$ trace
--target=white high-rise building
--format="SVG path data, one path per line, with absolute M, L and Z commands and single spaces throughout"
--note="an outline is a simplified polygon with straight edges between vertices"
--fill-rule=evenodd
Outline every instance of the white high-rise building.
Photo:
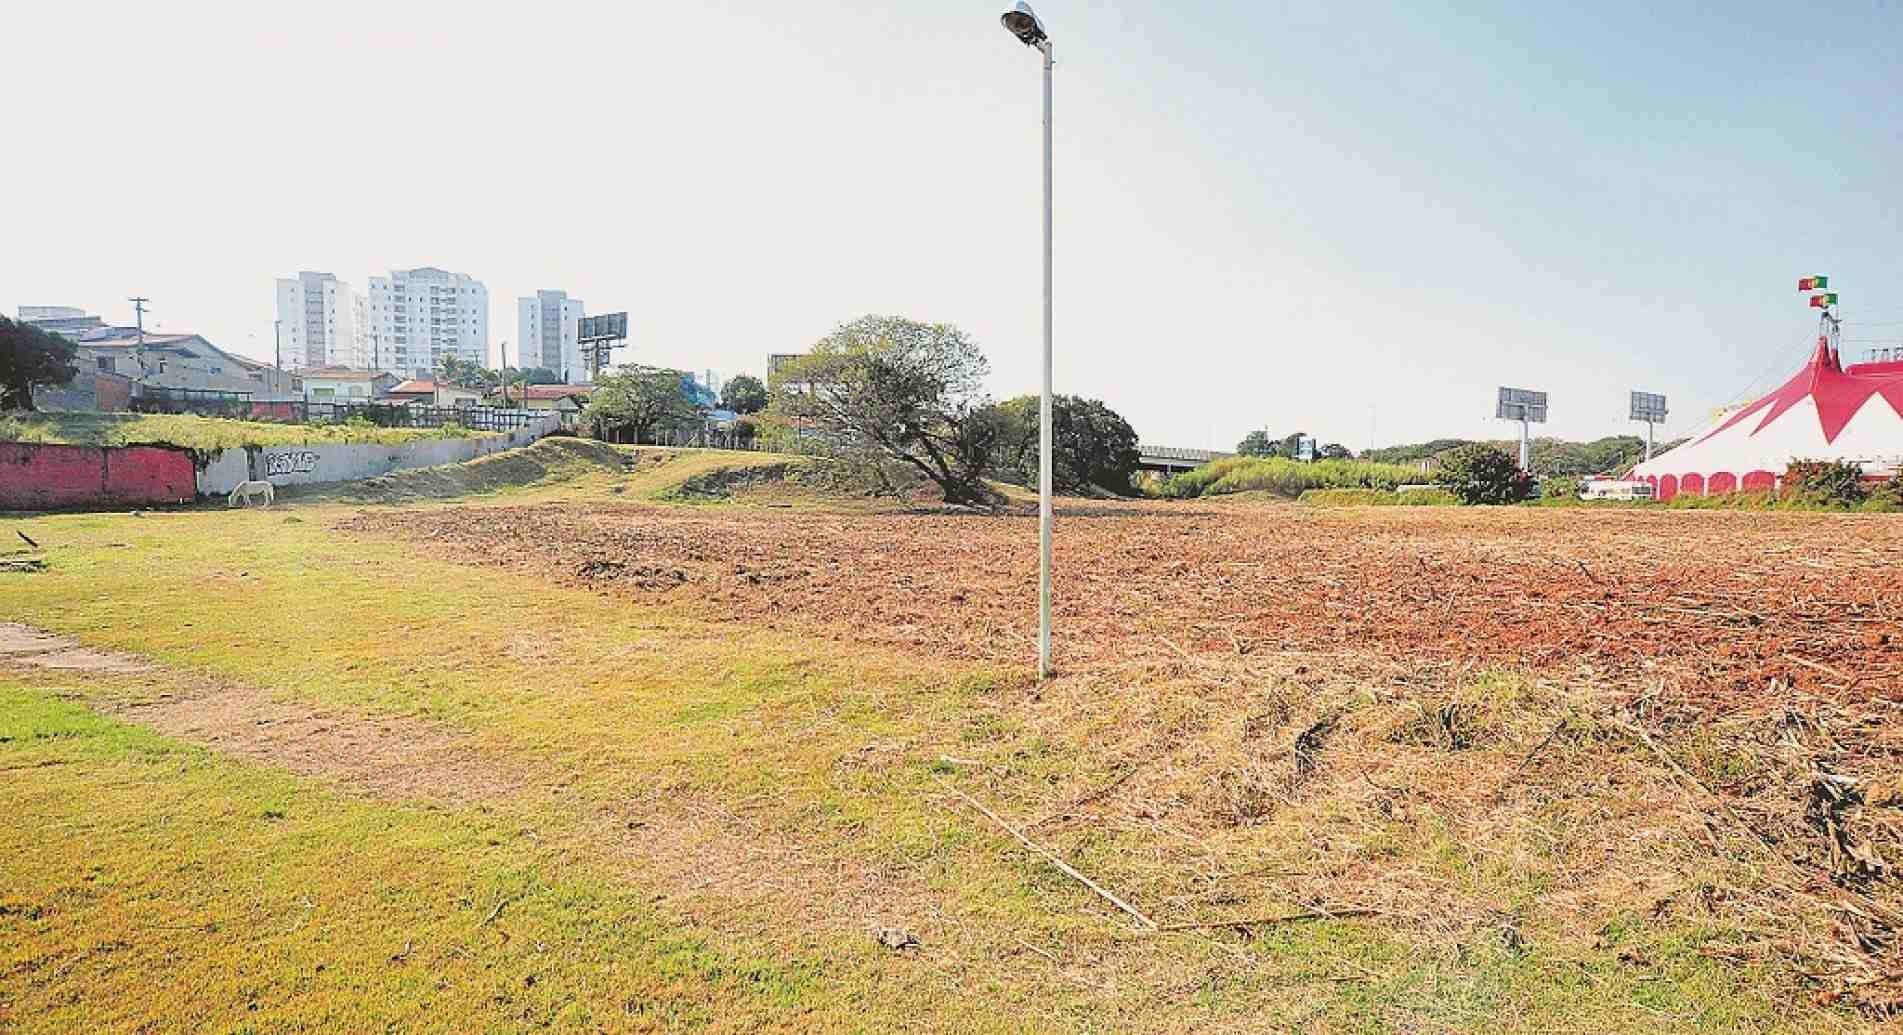
M 363 369 L 369 361 L 365 349 L 364 299 L 345 282 L 328 273 L 302 271 L 294 278 L 280 278 L 275 282 L 279 341 L 284 369 L 293 370 L 333 366 Z
M 414 377 L 428 377 L 437 369 L 443 356 L 452 354 L 465 361 L 489 365 L 488 294 L 483 284 L 463 274 L 428 267 L 392 271 L 390 275 L 370 277 L 366 312 L 372 366 Z
M 538 290 L 535 297 L 518 298 L 518 366 L 524 369 L 546 367 L 571 384 L 585 381 L 588 374 L 582 365 L 578 341 L 579 324 L 585 310 L 581 300 L 568 299 L 564 290 Z

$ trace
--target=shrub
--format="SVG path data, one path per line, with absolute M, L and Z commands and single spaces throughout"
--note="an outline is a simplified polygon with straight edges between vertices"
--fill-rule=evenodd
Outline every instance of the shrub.
M 1533 497 L 1537 488 L 1531 477 L 1519 469 L 1516 460 L 1503 451 L 1488 445 L 1475 443 L 1455 449 L 1445 455 L 1434 479 L 1446 487 L 1464 503 L 1470 505 L 1494 505 L 1518 503 Z
M 1829 506 L 1854 507 L 1864 502 L 1870 493 L 1862 479 L 1861 465 L 1854 462 L 1835 460 L 1797 460 L 1790 463 L 1785 473 L 1783 490 L 1786 496 L 1798 501 Z
M 1357 506 L 1452 506 L 1461 502 L 1453 494 L 1441 489 L 1416 490 L 1403 492 L 1369 489 L 1316 489 L 1303 492 L 1298 500 L 1305 504 L 1336 507 Z
M 1170 479 L 1166 494 L 1173 497 L 1184 498 L 1259 490 L 1294 498 L 1311 489 L 1355 488 L 1391 490 L 1416 478 L 1416 472 L 1411 467 L 1343 460 L 1329 460 L 1307 463 L 1276 457 L 1265 458 L 1237 456 L 1218 460 Z
M 1903 511 L 1903 472 L 1872 488 L 1859 509 L 1876 512 L 1894 512 Z
M 1565 500 L 1573 500 L 1579 497 L 1581 481 L 1577 476 L 1549 476 L 1540 482 L 1540 495 L 1542 499 Z

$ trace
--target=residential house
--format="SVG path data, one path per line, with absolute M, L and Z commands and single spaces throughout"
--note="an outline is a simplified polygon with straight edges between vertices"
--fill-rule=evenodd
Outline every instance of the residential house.
M 444 407 L 463 407 L 477 405 L 482 401 L 483 394 L 480 390 L 467 388 L 431 379 L 410 379 L 402 382 L 389 389 L 385 396 L 392 402 L 406 402 L 420 405 Z
M 308 369 L 302 373 L 304 400 L 311 402 L 369 402 L 381 399 L 398 384 L 398 379 L 394 374 L 336 367 Z
M 250 397 L 254 402 L 297 399 L 301 392 L 297 376 L 264 363 L 224 351 L 198 334 L 143 332 L 135 328 L 105 325 L 100 319 L 70 307 L 21 306 L 21 321 L 74 341 L 77 347 L 75 362 L 82 373 L 115 375 L 132 381 L 134 396 L 149 388 L 166 392 L 142 392 L 153 395 L 186 393 L 230 397 Z

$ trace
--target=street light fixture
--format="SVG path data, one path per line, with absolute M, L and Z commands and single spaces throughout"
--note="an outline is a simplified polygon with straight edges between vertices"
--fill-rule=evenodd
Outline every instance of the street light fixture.
M 1041 23 L 1028 3 L 1019 1 L 1012 10 L 1001 16 L 1001 20 L 1005 27 L 1022 42 L 1031 47 L 1049 39 Z
M 1044 110 L 1043 129 L 1043 171 L 1044 302 L 1042 380 L 1040 407 L 1040 464 L 1039 679 L 1049 678 L 1053 671 L 1051 658 L 1052 498 L 1053 445 L 1052 420 L 1052 74 L 1053 63 L 1051 39 L 1029 4 L 1020 0 L 1000 18 L 1003 25 L 1019 41 L 1040 51 L 1043 57 Z

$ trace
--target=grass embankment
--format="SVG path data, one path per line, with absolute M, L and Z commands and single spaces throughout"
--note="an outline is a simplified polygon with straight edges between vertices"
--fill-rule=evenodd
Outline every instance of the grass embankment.
M 394 445 L 417 440 L 468 437 L 487 433 L 458 428 L 383 428 L 363 422 L 336 424 L 304 424 L 249 421 L 191 415 L 153 414 L 19 413 L 0 415 L 0 441 L 110 446 L 145 444 L 169 444 L 197 450 L 332 443 L 364 443 Z
M 551 436 L 529 446 L 459 463 L 400 471 L 357 482 L 318 487 L 298 493 L 304 498 L 373 503 L 456 502 L 494 495 L 516 503 L 540 499 L 616 499 L 688 503 L 732 501 L 736 498 L 765 501 L 819 496 L 802 488 L 799 477 L 813 461 L 778 454 L 613 445 L 575 437 Z
M 1287 459 L 1238 456 L 1223 458 L 1172 478 L 1165 489 L 1168 496 L 1180 498 L 1262 491 L 1293 499 L 1312 489 L 1375 489 L 1392 491 L 1398 486 L 1423 479 L 1412 467 L 1341 460 L 1327 460 L 1305 463 Z

